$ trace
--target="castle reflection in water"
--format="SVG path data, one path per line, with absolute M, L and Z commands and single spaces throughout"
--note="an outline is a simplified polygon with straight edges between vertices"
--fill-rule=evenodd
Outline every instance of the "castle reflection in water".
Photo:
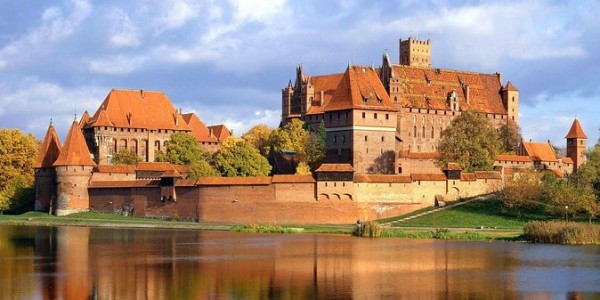
M 0 298 L 87 299 L 356 299 L 439 298 L 443 299 L 484 298 L 517 299 L 524 295 L 519 269 L 521 263 L 518 258 L 520 245 L 504 243 L 450 242 L 431 240 L 380 239 L 373 240 L 333 235 L 261 235 L 177 230 L 111 229 L 80 227 L 36 227 L 0 226 Z M 527 291 L 526 295 L 540 299 L 553 298 L 557 294 Z M 560 297 L 579 298 L 580 294 L 566 291 Z M 597 250 L 592 254 L 597 260 Z

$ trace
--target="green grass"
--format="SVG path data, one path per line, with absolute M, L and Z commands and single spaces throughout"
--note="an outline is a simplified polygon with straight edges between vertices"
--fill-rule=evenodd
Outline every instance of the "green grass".
M 522 229 L 525 223 L 535 220 L 546 220 L 551 218 L 541 210 L 523 213 L 520 217 L 513 213 L 503 211 L 500 200 L 495 196 L 487 200 L 476 201 L 449 209 L 443 211 L 437 212 L 404 222 L 392 224 L 395 226 L 402 227 L 423 227 L 446 228 L 478 228 L 482 226 L 486 228 L 511 229 Z

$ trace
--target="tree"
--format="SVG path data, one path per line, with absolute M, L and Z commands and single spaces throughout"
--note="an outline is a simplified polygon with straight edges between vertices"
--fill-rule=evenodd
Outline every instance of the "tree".
M 243 139 L 248 143 L 252 145 L 257 148 L 264 157 L 268 157 L 270 149 L 269 138 L 273 130 L 273 129 L 264 124 L 259 124 L 252 127 L 252 128 L 242 135 L 242 139 Z
M 221 149 L 215 158 L 215 164 L 218 170 L 223 176 L 230 177 L 243 176 L 267 176 L 271 170 L 271 167 L 265 157 L 263 157 L 257 149 L 242 139 L 240 138 L 228 137 L 222 145 Z
M 296 175 L 312 175 L 311 170 L 308 164 L 304 162 L 300 162 L 296 168 Z
M 273 130 L 269 138 L 269 143 L 274 151 L 289 150 L 295 151 L 300 161 L 307 161 L 306 152 L 306 145 L 307 141 L 310 136 L 310 132 L 306 130 L 304 122 L 297 119 L 293 119 L 282 128 Z
M 502 145 L 501 152 L 506 153 L 513 153 L 519 148 L 519 144 L 522 140 L 521 131 L 518 125 L 514 121 L 510 120 L 507 123 L 502 125 L 499 129 L 499 137 L 501 141 Z
M 0 129 L 0 212 L 7 210 L 14 210 L 27 204 L 33 204 L 33 195 L 31 191 L 34 179 L 33 163 L 34 163 L 39 150 L 39 144 L 32 135 L 25 135 L 18 129 Z
M 311 170 L 315 170 L 324 162 L 326 153 L 326 134 L 324 122 L 321 122 L 315 134 L 309 134 L 306 140 L 305 145 L 306 160 Z
M 188 176 L 188 178 L 193 179 L 197 179 L 203 177 L 220 177 L 221 175 L 218 171 L 213 168 L 208 162 L 204 160 L 199 161 L 192 164 L 190 172 Z
M 118 151 L 118 152 L 114 154 L 111 160 L 111 164 L 116 165 L 137 165 L 140 161 L 140 159 L 138 155 L 126 149 L 123 149 Z
M 459 164 L 465 171 L 486 170 L 492 170 L 495 157 L 500 151 L 501 145 L 498 135 L 491 123 L 485 116 L 471 112 L 463 112 L 461 115 L 453 119 L 449 127 L 442 132 L 442 138 L 440 144 L 440 164 L 444 165 L 449 162 L 454 162 Z
M 515 175 L 513 180 L 507 181 L 506 186 L 501 193 L 501 200 L 504 207 L 508 209 L 514 209 L 520 217 L 522 211 L 534 207 L 541 198 L 542 194 L 542 186 L 540 183 L 540 173 L 530 170 L 525 170 Z
M 172 134 L 170 140 L 166 142 L 167 148 L 166 153 L 158 152 L 156 156 L 156 161 L 163 162 L 169 162 L 173 164 L 184 165 L 190 165 L 201 160 L 209 160 L 209 154 L 200 148 L 195 138 L 191 134 L 180 132 Z

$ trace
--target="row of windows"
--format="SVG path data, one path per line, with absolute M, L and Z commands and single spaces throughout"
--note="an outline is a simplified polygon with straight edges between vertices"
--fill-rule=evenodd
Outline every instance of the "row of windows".
M 426 130 L 425 126 L 422 126 L 421 129 L 420 136 L 416 126 L 413 126 L 412 133 L 412 137 L 419 137 L 425 138 L 427 137 Z M 435 129 L 432 125 L 430 132 L 430 138 L 433 139 L 435 138 Z M 440 127 L 438 133 L 438 137 L 441 138 L 443 129 L 444 128 Z M 408 134 L 409 138 L 411 136 L 411 132 L 409 129 Z
M 337 112 L 337 120 L 340 120 L 342 115 L 340 112 Z M 344 114 L 344 118 L 347 119 L 349 118 L 349 112 L 345 112 Z M 332 114 L 329 114 L 329 120 L 332 121 L 334 116 L 333 112 Z M 373 117 L 374 119 L 378 119 L 378 113 L 373 113 Z M 385 120 L 389 120 L 389 115 L 387 112 L 384 116 Z M 362 118 L 365 119 L 366 119 L 366 112 L 362 112 Z M 309 116 L 309 119 L 312 120 L 312 116 L 313 115 Z

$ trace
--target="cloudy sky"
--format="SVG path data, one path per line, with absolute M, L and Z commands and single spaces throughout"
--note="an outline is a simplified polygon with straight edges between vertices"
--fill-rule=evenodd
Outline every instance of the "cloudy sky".
M 549 139 L 558 145 L 564 145 L 564 138 L 575 115 L 579 117 L 592 145 L 597 141 L 600 124 L 600 20 L 597 15 L 600 5 L 597 1 L 431 1 L 419 0 L 374 2 L 370 1 L 293 1 L 279 0 L 269 1 L 241 0 L 219 1 L 164 0 L 100 1 L 76 0 L 0 0 L 0 128 L 18 128 L 42 138 L 51 117 L 63 140 L 74 115 L 87 110 L 93 113 L 112 88 L 163 90 L 175 104 L 186 112 L 194 111 L 208 124 L 225 123 L 239 135 L 254 124 L 265 123 L 276 127 L 280 114 L 281 89 L 294 75 L 295 67 L 302 62 L 306 73 L 313 75 L 342 72 L 348 63 L 379 66 L 383 49 L 388 49 L 395 63 L 398 59 L 398 39 L 410 36 L 433 40 L 432 60 L 434 67 L 492 73 L 498 71 L 520 89 L 522 130 L 525 138 L 543 141 Z

